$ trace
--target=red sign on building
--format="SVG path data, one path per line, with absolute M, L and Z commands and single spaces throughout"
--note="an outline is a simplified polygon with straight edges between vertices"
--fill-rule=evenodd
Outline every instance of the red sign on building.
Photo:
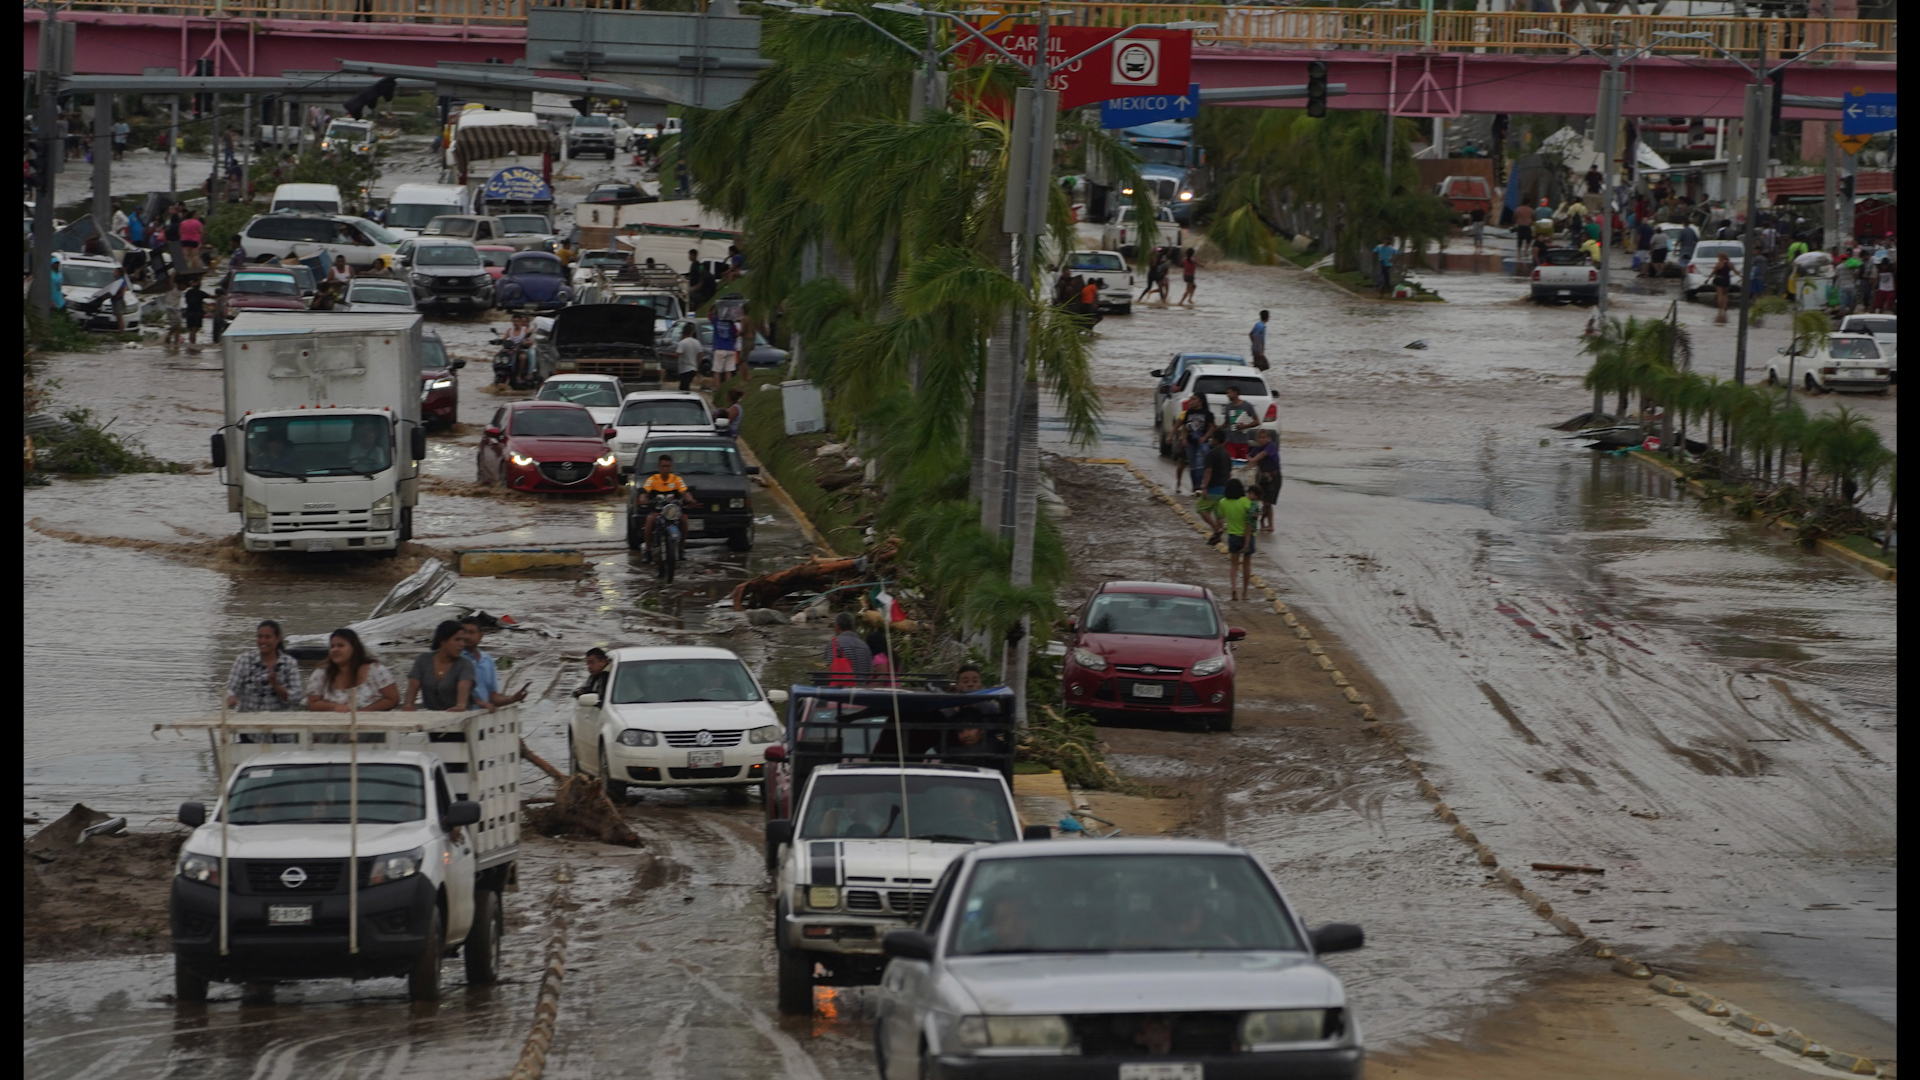
M 1164 93 L 1186 93 L 1190 84 L 1191 31 L 1143 30 L 1124 34 L 1120 29 L 1056 26 L 1049 28 L 1047 44 L 1048 65 L 1065 65 L 1049 70 L 1048 88 L 1059 93 L 1059 108 L 1075 108 L 1108 100 Z M 1037 52 L 1038 26 L 1024 23 L 986 34 L 1023 63 L 1031 66 Z M 1006 57 L 971 38 L 956 52 L 963 65 L 1008 62 Z M 1106 42 L 1112 42 L 1086 56 L 1079 55 Z

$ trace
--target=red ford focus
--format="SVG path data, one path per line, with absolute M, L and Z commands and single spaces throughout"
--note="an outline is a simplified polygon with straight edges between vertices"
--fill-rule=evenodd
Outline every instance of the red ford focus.
M 1227 626 L 1213 594 L 1202 586 L 1124 581 L 1100 585 L 1072 621 L 1073 632 L 1063 670 L 1064 704 L 1101 718 L 1129 714 L 1151 714 L 1201 718 L 1214 731 L 1232 730 L 1234 709 L 1234 659 L 1230 644 L 1245 638 L 1245 630 Z
M 553 493 L 598 493 L 610 491 L 621 485 L 613 451 L 607 443 L 614 429 L 601 429 L 583 406 L 565 402 L 521 401 L 500 407 L 481 438 L 477 461 L 478 482 L 485 484 L 499 483 L 514 491 Z

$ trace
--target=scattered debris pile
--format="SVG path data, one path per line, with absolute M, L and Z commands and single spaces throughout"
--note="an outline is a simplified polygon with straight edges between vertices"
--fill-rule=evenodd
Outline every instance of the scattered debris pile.
M 24 960 L 31 961 L 102 952 L 164 952 L 168 947 L 168 887 L 185 833 L 129 833 L 124 820 L 77 804 L 68 813 L 34 834 L 23 843 L 23 908 Z
M 552 798 L 536 797 L 523 799 L 523 808 L 529 827 L 547 837 L 591 836 L 605 843 L 634 847 L 642 846 L 639 837 L 625 824 L 602 784 L 582 774 L 567 776 L 526 747 L 522 740 L 521 751 L 523 758 L 540 768 L 557 782 L 556 792 Z

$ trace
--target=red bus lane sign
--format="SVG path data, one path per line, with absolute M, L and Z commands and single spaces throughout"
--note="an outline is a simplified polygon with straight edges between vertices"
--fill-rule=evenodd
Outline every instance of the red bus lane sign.
M 1156 93 L 1184 94 L 1190 86 L 1191 31 L 1157 30 L 1134 31 L 1121 37 L 1118 29 L 1065 26 L 1050 27 L 1047 45 L 1049 69 L 1047 88 L 1059 93 L 1059 108 L 1070 109 L 1117 98 L 1135 97 Z M 1038 27 L 1024 23 L 986 34 L 1026 66 L 1033 64 L 1037 47 Z M 971 38 L 956 53 L 963 65 L 1008 62 L 1006 57 Z M 1084 56 L 1080 55 L 1106 42 L 1106 46 Z

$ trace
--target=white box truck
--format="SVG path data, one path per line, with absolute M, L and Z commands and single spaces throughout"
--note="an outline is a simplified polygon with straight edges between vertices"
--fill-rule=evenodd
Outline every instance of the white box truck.
M 363 551 L 393 555 L 410 536 L 426 437 L 420 421 L 421 320 L 419 316 L 320 312 L 245 312 L 234 319 L 224 335 L 225 423 L 212 439 L 212 461 L 228 492 L 229 510 L 241 514 L 245 550 L 296 552 Z
M 178 819 L 194 830 L 183 844 L 171 888 L 170 919 L 178 1001 L 204 1002 L 211 982 L 267 983 L 320 978 L 407 977 L 412 1000 L 438 998 L 444 957 L 460 950 L 470 985 L 495 982 L 503 929 L 502 893 L 517 889 L 521 721 L 516 706 L 488 712 L 238 713 L 166 725 L 175 730 L 208 733 L 222 792 L 211 813 L 200 801 L 183 803 Z
M 469 213 L 472 205 L 469 192 L 464 186 L 456 184 L 402 184 L 396 188 L 385 210 L 382 225 L 408 239 L 417 238 L 423 228 L 436 217 Z

